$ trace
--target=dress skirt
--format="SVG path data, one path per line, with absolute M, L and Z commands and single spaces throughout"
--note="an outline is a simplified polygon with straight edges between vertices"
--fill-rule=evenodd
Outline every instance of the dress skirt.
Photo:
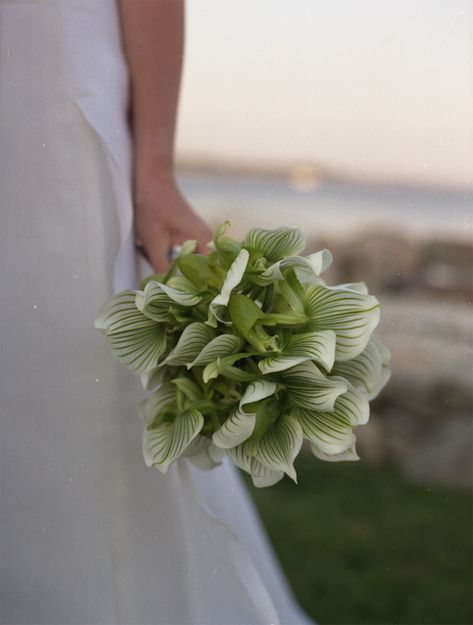
M 117 290 L 137 287 L 146 270 L 133 249 L 131 185 L 132 147 L 128 123 L 129 76 L 122 50 L 118 9 L 114 0 L 1 0 L 0 5 L 0 198 L 0 328 L 1 388 L 0 474 L 1 558 L 0 620 L 1 624 L 94 625 L 172 624 L 181 625 L 302 625 L 310 623 L 293 598 L 237 470 L 227 461 L 212 471 L 199 470 L 184 459 L 173 464 L 166 475 L 145 466 L 141 452 L 141 427 L 136 404 L 145 396 L 138 379 L 112 358 L 103 337 L 92 326 L 100 306 Z

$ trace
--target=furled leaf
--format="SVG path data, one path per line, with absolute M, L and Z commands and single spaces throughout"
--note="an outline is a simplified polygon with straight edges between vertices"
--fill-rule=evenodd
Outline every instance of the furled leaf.
M 328 330 L 297 334 L 290 337 L 281 352 L 270 356 L 262 360 L 258 363 L 258 367 L 264 375 L 288 369 L 307 360 L 312 360 L 323 366 L 327 371 L 331 370 L 334 362 L 335 354 L 336 336 L 333 331 Z
M 205 324 L 201 322 L 193 322 L 184 329 L 176 345 L 167 356 L 160 364 L 160 366 L 167 365 L 171 365 L 175 366 L 186 365 L 192 362 L 202 350 L 212 339 L 214 335 L 213 331 Z
M 146 425 L 151 424 L 154 420 L 164 409 L 172 404 L 176 401 L 176 387 L 168 382 L 163 384 L 150 396 L 139 404 L 139 413 L 142 420 Z
M 171 306 L 175 305 L 174 301 L 163 291 L 159 283 L 155 281 L 149 281 L 145 286 L 143 291 L 136 292 L 135 304 L 138 309 L 149 318 L 159 322 L 169 322 L 173 317 L 171 310 Z
M 323 286 L 312 286 L 307 289 L 305 300 L 305 306 L 306 314 L 312 319 L 312 328 L 319 330 L 332 330 L 337 334 L 336 361 L 345 361 L 356 357 L 363 351 L 367 344 L 371 334 L 379 321 L 379 301 L 373 296 L 364 294 L 348 289 L 343 289 L 336 287 L 331 288 Z
M 369 416 L 369 406 L 365 396 L 355 389 L 349 389 L 346 393 L 338 397 L 332 412 L 321 412 L 298 407 L 293 407 L 292 414 L 301 425 L 304 436 L 312 442 L 322 452 L 329 455 L 337 454 L 347 450 L 354 444 L 356 438 L 353 432 L 353 427 L 366 423 Z
M 348 449 L 337 454 L 327 454 L 322 451 L 314 444 L 310 444 L 311 449 L 313 454 L 318 458 L 322 460 L 330 462 L 351 461 L 356 461 L 360 459 L 356 451 L 354 444 Z
M 107 336 L 113 355 L 135 373 L 140 374 L 146 373 L 156 367 L 159 358 L 166 349 L 166 339 L 165 326 L 149 318 L 136 308 L 135 302 L 136 292 L 132 290 L 125 290 L 115 295 L 104 305 L 94 323 L 95 328 Z
M 295 458 L 299 452 L 303 441 L 303 435 L 300 423 L 292 415 L 284 415 L 279 417 L 272 427 L 256 442 L 246 444 L 246 451 L 255 458 L 262 464 L 271 470 L 276 471 L 283 471 L 297 483 L 297 478 L 293 463 Z
M 192 283 L 189 279 L 181 276 L 175 276 L 170 278 L 167 283 L 158 283 L 162 290 L 168 295 L 170 299 L 179 304 L 186 307 L 194 306 L 201 301 L 202 297 L 197 286 Z
M 335 377 L 329 378 L 323 375 L 313 362 L 307 361 L 281 373 L 281 379 L 287 390 L 288 396 L 291 404 L 312 410 L 327 411 L 333 410 L 336 398 L 348 390 L 348 383 L 340 377 Z
M 332 263 L 332 256 L 329 250 L 323 250 L 305 257 L 301 256 L 290 256 L 282 259 L 274 263 L 268 267 L 261 273 L 254 277 L 254 283 L 265 286 L 273 282 L 284 278 L 283 273 L 285 269 L 298 267 L 301 270 L 311 272 L 317 277 Z
M 194 438 L 198 435 L 204 424 L 204 419 L 201 413 L 196 410 L 186 410 L 185 412 L 176 415 L 173 421 L 167 421 L 161 424 L 157 428 L 150 430 L 144 429 L 143 434 L 143 453 L 145 462 L 148 467 L 154 466 L 163 473 L 166 473 L 170 464 L 179 457 Z
M 237 336 L 230 334 L 221 334 L 213 339 L 205 345 L 193 361 L 187 364 L 188 369 L 194 366 L 202 366 L 214 361 L 219 357 L 233 354 L 241 348 L 243 341 Z
M 242 249 L 238 254 L 227 273 L 219 294 L 210 302 L 210 310 L 214 310 L 218 306 L 227 306 L 232 291 L 241 281 L 245 272 L 249 257 L 248 250 Z
M 274 471 L 269 469 L 247 453 L 245 443 L 238 446 L 227 450 L 227 454 L 235 465 L 246 472 L 251 475 L 253 483 L 256 487 L 261 487 L 270 486 L 276 483 L 282 479 L 284 475 L 284 471 Z
M 258 228 L 251 229 L 246 236 L 243 242 L 243 246 L 258 251 L 270 261 L 275 262 L 287 256 L 296 255 L 304 249 L 305 244 L 304 237 L 301 230 L 297 227 L 281 227 L 275 229 L 269 230 Z
M 344 377 L 351 382 L 351 384 L 366 394 L 369 400 L 377 396 L 388 380 L 390 375 L 389 369 L 383 363 L 379 345 L 381 344 L 372 337 L 363 352 L 353 359 L 336 363 L 332 371 L 333 374 Z

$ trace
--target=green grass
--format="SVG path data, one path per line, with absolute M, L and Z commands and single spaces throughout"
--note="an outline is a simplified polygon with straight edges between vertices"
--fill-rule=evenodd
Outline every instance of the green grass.
M 371 469 L 360 463 L 325 463 L 318 461 L 309 454 L 301 454 L 296 461 L 299 487 L 287 478 L 272 488 L 251 490 L 261 515 L 298 600 L 308 613 L 321 624 L 339 624 L 456 625 L 472 623 L 472 499 L 468 493 L 437 486 L 425 487 L 409 484 L 391 468 Z

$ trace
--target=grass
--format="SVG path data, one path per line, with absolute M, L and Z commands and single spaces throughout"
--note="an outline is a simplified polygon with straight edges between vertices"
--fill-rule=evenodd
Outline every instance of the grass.
M 301 454 L 296 461 L 299 485 L 293 484 L 287 477 L 272 488 L 251 490 L 258 508 L 297 598 L 308 613 L 320 624 L 431 625 L 460 625 L 472 623 L 472 499 L 468 493 L 437 486 L 425 487 L 409 484 L 392 468 L 370 469 L 360 463 L 325 463 L 318 461 L 309 454 Z

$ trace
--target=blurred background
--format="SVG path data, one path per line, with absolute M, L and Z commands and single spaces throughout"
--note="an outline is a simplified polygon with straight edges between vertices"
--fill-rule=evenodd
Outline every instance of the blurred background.
M 326 275 L 328 284 L 364 280 L 381 301 L 381 321 L 377 334 L 392 352 L 392 379 L 373 406 L 369 425 L 357 429 L 361 463 L 324 464 L 305 452 L 298 459 L 299 487 L 287 480 L 269 489 L 251 490 L 299 602 L 319 623 L 370 624 L 472 624 L 472 409 L 473 335 L 472 316 L 473 124 L 473 8 L 468 0 L 225 0 L 188 0 L 185 63 L 178 124 L 179 182 L 192 204 L 213 226 L 229 218 L 235 238 L 253 226 L 300 225 L 307 236 L 307 253 L 327 246 L 334 254 L 334 264 Z

